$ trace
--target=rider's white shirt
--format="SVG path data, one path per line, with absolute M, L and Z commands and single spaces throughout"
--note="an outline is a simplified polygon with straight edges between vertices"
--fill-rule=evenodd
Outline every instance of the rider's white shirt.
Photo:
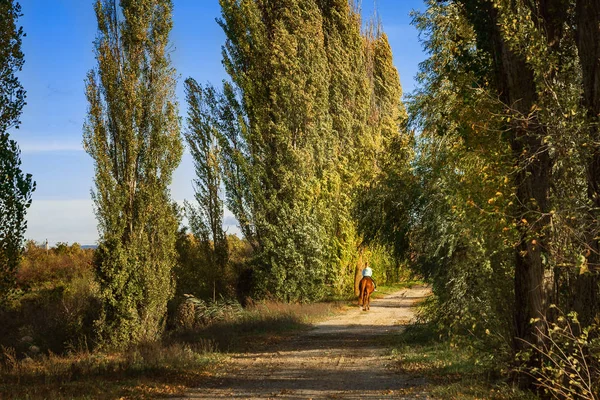
M 371 277 L 373 272 L 371 271 L 373 270 L 369 267 L 367 267 L 363 269 L 362 272 L 363 277 Z

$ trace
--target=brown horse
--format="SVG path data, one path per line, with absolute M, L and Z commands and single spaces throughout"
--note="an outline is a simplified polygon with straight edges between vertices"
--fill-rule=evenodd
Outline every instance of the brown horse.
M 359 306 L 363 306 L 363 311 L 368 311 L 370 308 L 370 298 L 371 294 L 374 290 L 374 285 L 373 280 L 369 277 L 363 277 L 359 284 Z

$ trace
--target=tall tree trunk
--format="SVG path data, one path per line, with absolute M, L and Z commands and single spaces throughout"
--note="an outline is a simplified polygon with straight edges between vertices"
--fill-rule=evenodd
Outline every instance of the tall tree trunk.
M 364 248 L 361 246 L 359 249 L 359 254 L 356 266 L 355 267 L 354 289 L 354 292 L 357 297 L 360 293 L 359 288 L 360 281 L 362 278 L 362 270 L 364 267 L 364 258 L 363 260 L 364 252 Z
M 549 211 L 549 203 L 548 199 L 550 186 L 551 160 L 542 142 L 544 134 L 543 129 L 534 118 L 527 121 L 517 118 L 512 126 L 511 145 L 518 171 L 515 175 L 518 226 L 520 233 L 520 242 L 515 253 L 515 310 L 514 319 L 515 336 L 514 349 L 518 351 L 528 346 L 526 342 L 538 344 L 543 340 L 540 334 L 543 330 L 541 321 L 532 324 L 530 321 L 545 317 L 547 305 L 546 301 L 545 268 L 542 261 L 545 231 L 550 220 L 543 215 Z M 515 115 L 527 115 L 537 98 L 532 71 L 523 60 L 509 49 L 506 44 L 502 42 L 501 47 L 504 90 L 502 94 Z
M 487 2 L 477 3 L 464 1 L 468 16 L 478 35 L 478 46 L 488 51 L 492 55 L 496 77 L 495 85 L 500 99 L 510 110 L 509 140 L 518 172 L 514 176 L 515 196 L 517 225 L 520 233 L 520 240 L 515 253 L 514 292 L 515 296 L 513 350 L 517 352 L 528 347 L 528 343 L 539 345 L 543 340 L 543 326 L 540 320 L 546 316 L 548 296 L 542 252 L 545 247 L 545 232 L 550 220 L 545 216 L 549 210 L 549 196 L 552 162 L 543 142 L 545 132 L 534 114 L 530 115 L 533 106 L 538 100 L 533 70 L 526 62 L 523 56 L 512 50 L 503 36 L 500 26 L 501 22 L 500 11 Z M 537 360 L 530 360 L 531 366 L 536 366 Z M 524 385 L 530 385 L 530 381 L 525 378 Z
M 600 307 L 598 270 L 600 270 L 600 246 L 597 238 L 599 233 L 598 224 L 600 205 L 600 134 L 598 126 L 600 111 L 600 2 L 596 0 L 576 0 L 576 40 L 582 69 L 583 91 L 583 104 L 587 111 L 590 124 L 590 136 L 592 147 L 587 166 L 588 196 L 594 209 L 590 216 L 590 229 L 587 233 L 587 243 L 589 251 L 587 261 L 591 272 L 580 275 L 576 278 L 574 290 L 575 296 L 573 304 L 574 309 L 579 315 L 579 320 L 584 327 L 590 324 L 598 312 Z

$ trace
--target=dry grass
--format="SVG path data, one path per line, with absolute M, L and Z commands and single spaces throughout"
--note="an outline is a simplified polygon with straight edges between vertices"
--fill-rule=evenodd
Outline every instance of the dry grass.
M 19 359 L 13 349 L 3 348 L 1 357 L 0 392 L 3 399 L 47 399 L 110 399 L 117 398 L 140 399 L 183 395 L 188 388 L 197 385 L 199 381 L 208 378 L 217 371 L 224 352 L 248 349 L 270 344 L 296 332 L 309 327 L 310 323 L 330 315 L 340 306 L 336 303 L 300 304 L 289 304 L 274 302 L 263 302 L 251 305 L 235 316 L 212 322 L 203 328 L 174 333 L 168 336 L 164 343 L 150 343 L 136 346 L 123 353 L 104 353 L 81 350 L 65 356 L 50 354 Z
M 82 352 L 65 356 L 51 354 L 18 360 L 14 350 L 3 348 L 3 365 L 0 383 L 0 392 L 4 398 L 27 398 L 31 399 L 44 398 L 60 399 L 65 398 L 144 398 L 167 394 L 182 394 L 187 386 L 198 380 L 201 376 L 210 374 L 211 368 L 216 365 L 220 357 L 214 350 L 214 344 L 209 341 L 199 341 L 194 344 L 170 344 L 150 343 L 136 346 L 123 353 L 97 353 Z
M 298 331 L 309 329 L 312 323 L 331 315 L 343 305 L 339 302 L 306 304 L 292 304 L 270 301 L 250 304 L 240 313 L 233 314 L 233 317 L 214 321 L 206 325 L 197 326 L 193 329 L 187 329 L 181 330 L 173 335 L 172 339 L 185 342 L 191 342 L 200 339 L 213 341 L 220 352 L 233 352 L 248 351 L 263 345 L 270 344 Z

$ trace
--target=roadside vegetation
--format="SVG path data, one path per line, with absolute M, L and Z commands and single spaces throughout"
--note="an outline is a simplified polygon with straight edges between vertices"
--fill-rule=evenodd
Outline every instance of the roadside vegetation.
M 119 351 L 98 349 L 93 330 L 94 318 L 98 311 L 98 292 L 92 269 L 93 249 L 81 249 L 79 245 L 60 244 L 47 250 L 29 241 L 22 262 L 23 268 L 18 280 L 22 293 L 14 295 L 10 303 L 0 313 L 0 392 L 4 398 L 59 399 L 79 399 L 150 398 L 171 395 L 181 395 L 201 379 L 209 378 L 229 352 L 245 351 L 274 343 L 287 336 L 308 328 L 315 321 L 329 316 L 344 304 L 340 301 L 306 304 L 265 301 L 248 303 L 244 308 L 235 300 L 202 300 L 190 295 L 180 297 L 180 303 L 173 307 L 165 334 L 162 340 L 136 344 Z
M 393 362 L 393 367 L 399 374 L 406 375 L 425 383 L 412 388 L 407 388 L 403 395 L 421 395 L 425 394 L 434 398 L 445 399 L 470 399 L 529 400 L 538 398 L 532 393 L 520 390 L 514 383 L 511 377 L 512 372 L 503 360 L 492 356 L 487 352 L 464 343 L 459 344 L 440 336 L 434 325 L 426 323 L 421 323 L 410 326 L 400 335 L 385 338 L 386 343 L 391 349 L 390 358 Z

